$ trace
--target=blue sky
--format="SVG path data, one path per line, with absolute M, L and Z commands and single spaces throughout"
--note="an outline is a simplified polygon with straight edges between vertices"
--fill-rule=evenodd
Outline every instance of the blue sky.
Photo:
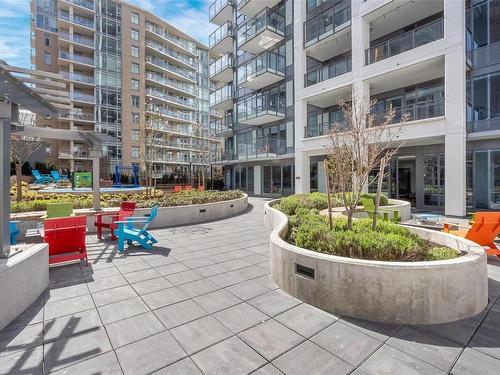
M 24 67 L 30 67 L 30 17 L 29 0 L 0 0 L 0 59 L 5 60 L 8 64 Z M 128 2 L 139 6 L 156 14 L 171 24 L 195 38 L 206 44 L 208 43 L 208 35 L 217 27 L 209 23 L 208 16 L 208 9 L 210 4 L 214 0 L 128 0 Z

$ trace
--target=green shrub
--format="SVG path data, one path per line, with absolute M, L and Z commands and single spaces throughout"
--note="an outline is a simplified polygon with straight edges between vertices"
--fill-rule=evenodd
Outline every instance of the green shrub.
M 441 260 L 452 259 L 457 257 L 461 255 L 460 254 L 459 252 L 453 249 L 446 247 L 435 247 L 431 249 L 430 249 L 428 253 L 427 254 L 426 260 Z

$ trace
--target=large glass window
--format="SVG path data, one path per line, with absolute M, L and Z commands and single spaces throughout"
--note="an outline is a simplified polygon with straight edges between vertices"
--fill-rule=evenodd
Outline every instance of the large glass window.
M 444 161 L 444 154 L 428 154 L 424 156 L 424 205 L 428 206 L 443 207 L 445 202 L 444 195 L 445 180 Z

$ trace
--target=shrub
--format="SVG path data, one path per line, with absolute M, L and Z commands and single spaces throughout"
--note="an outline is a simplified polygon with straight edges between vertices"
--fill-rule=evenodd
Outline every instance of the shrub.
M 452 259 L 457 257 L 460 256 L 460 253 L 453 249 L 446 247 L 434 247 L 428 252 L 426 260 L 441 260 Z

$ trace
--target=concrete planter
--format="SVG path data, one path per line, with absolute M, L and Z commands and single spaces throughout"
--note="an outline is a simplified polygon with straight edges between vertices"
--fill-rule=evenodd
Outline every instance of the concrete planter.
M 466 254 L 456 259 L 441 261 L 415 262 L 387 262 L 356 259 L 323 254 L 298 247 L 284 241 L 288 230 L 288 219 L 286 215 L 271 207 L 277 200 L 265 204 L 265 224 L 272 232 L 270 238 L 270 269 L 274 282 L 289 294 L 305 302 L 327 311 L 351 317 L 381 322 L 409 324 L 433 324 L 449 322 L 476 315 L 484 309 L 488 302 L 488 284 L 486 255 L 481 247 L 466 239 L 441 232 L 412 227 L 408 227 L 409 231 L 435 243 L 456 249 Z
M 0 294 L 0 331 L 32 304 L 44 291 L 48 287 L 49 281 L 48 250 L 48 244 L 37 244 L 28 247 L 21 252 L 6 259 L 0 259 L 0 285 L 2 285 L 2 291 Z

